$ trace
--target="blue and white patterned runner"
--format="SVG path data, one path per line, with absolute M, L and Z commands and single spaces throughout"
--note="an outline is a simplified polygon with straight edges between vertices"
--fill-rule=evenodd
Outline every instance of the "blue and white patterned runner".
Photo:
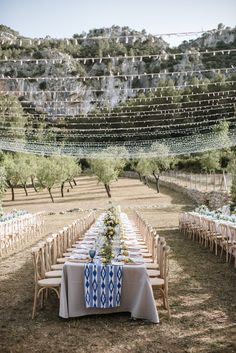
M 110 308 L 120 306 L 121 299 L 122 279 L 122 266 L 112 265 L 106 265 L 91 263 L 86 263 L 84 270 L 84 280 L 85 298 L 86 308 Z

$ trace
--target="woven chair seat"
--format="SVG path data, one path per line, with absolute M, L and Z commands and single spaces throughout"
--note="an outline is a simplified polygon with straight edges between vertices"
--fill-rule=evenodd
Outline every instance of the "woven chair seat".
M 145 258 L 151 258 L 152 256 L 152 254 L 150 253 L 142 253 L 142 257 Z
M 44 279 L 38 280 L 38 285 L 42 287 L 55 287 L 60 286 L 61 282 L 61 278 L 48 278 Z
M 140 252 L 144 253 L 148 253 L 148 249 L 146 248 L 142 248 L 141 247 Z
M 149 277 L 156 277 L 160 276 L 160 271 L 158 270 L 152 269 L 148 269 L 147 272 Z
M 49 271 L 45 273 L 45 277 L 48 278 L 55 278 L 62 277 L 62 270 L 53 270 L 55 271 L 51 270 L 53 271 Z
M 57 261 L 58 264 L 62 264 L 66 262 L 69 258 L 70 257 L 66 257 L 62 258 L 58 258 Z
M 71 252 L 65 252 L 67 253 L 63 253 L 63 257 L 70 257 L 71 256 Z
M 51 265 L 51 268 L 53 271 L 56 270 L 54 271 L 58 270 L 62 270 L 63 268 L 63 264 L 53 264 L 55 265 Z
M 160 278 L 150 278 L 150 282 L 153 288 L 155 289 L 155 287 L 160 287 L 164 285 L 164 279 Z
M 146 263 L 153 263 L 153 259 L 151 258 L 143 258 L 143 261 Z
M 152 269 L 156 270 L 159 269 L 159 265 L 156 263 L 146 263 L 145 266 L 147 269 L 147 270 Z

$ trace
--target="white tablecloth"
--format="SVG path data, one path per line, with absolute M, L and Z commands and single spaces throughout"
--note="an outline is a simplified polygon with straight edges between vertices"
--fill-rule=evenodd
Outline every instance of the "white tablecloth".
M 86 308 L 84 296 L 84 264 L 78 263 L 66 262 L 63 268 L 63 272 L 61 288 L 59 315 L 64 318 L 84 316 L 86 315 L 112 313 L 119 312 L 130 312 L 132 318 L 146 319 L 154 323 L 159 323 L 159 319 L 153 294 L 149 279 L 147 273 L 145 265 L 123 265 L 123 272 L 122 288 L 121 301 L 121 307 L 106 309 L 90 308 Z

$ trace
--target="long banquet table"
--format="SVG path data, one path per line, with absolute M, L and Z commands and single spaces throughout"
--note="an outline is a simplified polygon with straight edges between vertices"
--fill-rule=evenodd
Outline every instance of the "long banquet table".
M 145 263 L 123 264 L 123 272 L 121 298 L 121 306 L 110 308 L 86 308 L 84 290 L 84 263 L 67 261 L 63 267 L 63 271 L 61 287 L 59 315 L 63 318 L 76 317 L 95 314 L 101 314 L 123 312 L 130 312 L 132 318 L 146 319 L 154 323 L 160 323 L 151 285 L 149 279 L 146 268 Z M 127 239 L 134 239 L 136 229 L 123 213 L 122 215 L 129 227 L 127 231 Z M 85 235 L 84 240 L 86 243 L 86 236 L 89 240 L 90 229 Z M 132 230 L 132 237 L 131 234 L 131 228 Z

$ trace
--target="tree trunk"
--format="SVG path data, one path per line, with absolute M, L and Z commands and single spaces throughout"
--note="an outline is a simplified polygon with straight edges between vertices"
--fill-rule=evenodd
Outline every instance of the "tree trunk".
M 11 190 L 12 197 L 12 201 L 15 201 L 14 188 L 10 181 L 8 180 L 7 179 L 7 184 L 8 184 Z
M 70 180 L 69 182 L 69 186 L 70 184 L 71 189 L 73 189 L 73 186 Z
M 139 179 L 142 183 L 142 178 L 140 173 L 138 172 L 137 171 L 139 178 Z
M 159 174 L 157 177 L 154 171 L 153 174 L 153 175 L 155 179 L 156 185 L 157 194 L 158 193 L 160 193 L 159 182 Z
M 109 184 L 104 184 L 108 197 L 111 198 L 110 188 Z
M 61 196 L 64 197 L 64 186 L 65 182 L 62 182 L 61 185 Z
M 143 175 L 142 180 L 144 184 L 145 186 L 146 184 L 146 177 L 144 176 Z
M 26 183 L 24 183 L 23 186 L 25 193 L 26 196 L 28 196 L 27 188 L 26 187 Z
M 148 179 L 145 175 L 144 177 L 145 181 L 145 185 L 147 185 L 150 189 L 149 181 L 148 183 Z
M 38 191 L 35 185 L 34 181 L 34 177 L 32 176 L 31 176 L 31 180 L 32 186 L 35 192 L 39 192 Z
M 48 188 L 48 191 L 50 195 L 50 197 L 53 203 L 54 203 L 54 200 L 51 192 L 51 188 Z
M 12 201 L 16 201 L 15 200 L 14 188 L 12 185 L 11 187 Z
M 74 185 L 77 186 L 76 180 L 74 179 L 73 178 Z

